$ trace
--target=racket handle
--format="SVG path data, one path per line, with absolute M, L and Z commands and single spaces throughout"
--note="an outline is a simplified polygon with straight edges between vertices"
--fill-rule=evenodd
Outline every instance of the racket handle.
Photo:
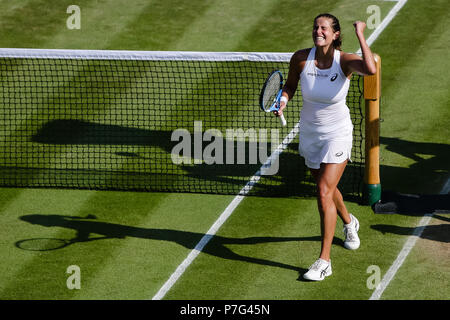
M 280 123 L 281 121 L 282 126 L 286 126 L 287 123 L 285 118 L 283 114 L 279 117 L 280 119 Z

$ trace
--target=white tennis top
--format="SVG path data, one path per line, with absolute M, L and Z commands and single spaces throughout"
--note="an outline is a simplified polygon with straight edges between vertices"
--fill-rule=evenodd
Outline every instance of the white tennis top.
M 314 46 L 310 51 L 305 65 L 300 75 L 300 81 L 303 100 L 303 107 L 301 111 L 300 130 L 309 133 L 318 133 L 322 135 L 322 138 L 338 138 L 343 135 L 348 136 L 350 129 L 350 134 L 353 127 L 351 121 L 349 109 L 346 104 L 346 97 L 349 89 L 350 81 L 343 72 L 340 65 L 340 50 L 335 50 L 332 66 L 328 69 L 318 69 L 314 63 L 316 50 Z

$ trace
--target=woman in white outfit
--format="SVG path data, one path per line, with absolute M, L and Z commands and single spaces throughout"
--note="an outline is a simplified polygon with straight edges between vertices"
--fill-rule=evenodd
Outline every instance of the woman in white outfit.
M 362 52 L 362 57 L 355 54 L 341 52 L 341 37 L 339 20 L 331 14 L 320 14 L 314 20 L 313 30 L 312 34 L 314 47 L 297 51 L 291 58 L 289 74 L 283 90 L 280 109 L 276 114 L 281 115 L 288 102 L 294 95 L 300 81 L 303 103 L 300 120 L 299 153 L 303 157 L 317 184 L 317 198 L 320 217 L 322 241 L 321 251 L 318 259 L 303 276 L 309 280 L 322 280 L 332 273 L 331 267 L 330 252 L 335 231 L 337 216 L 341 218 L 344 224 L 344 231 L 345 237 L 344 246 L 349 249 L 357 249 L 360 243 L 357 233 L 359 226 L 358 220 L 348 212 L 337 186 L 348 161 L 351 160 L 352 136 L 353 127 L 346 101 L 351 76 L 353 72 L 364 75 L 373 75 L 376 71 L 376 65 L 371 51 L 365 40 L 363 33 L 366 26 L 364 22 L 358 21 L 354 23 L 355 30 Z

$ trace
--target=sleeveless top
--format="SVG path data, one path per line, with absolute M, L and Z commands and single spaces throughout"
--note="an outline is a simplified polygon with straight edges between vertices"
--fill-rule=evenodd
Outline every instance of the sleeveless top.
M 321 135 L 321 139 L 338 139 L 341 137 L 347 137 L 352 132 L 353 126 L 351 121 L 349 109 L 346 104 L 346 97 L 349 89 L 350 81 L 343 72 L 340 65 L 340 51 L 335 49 L 333 62 L 331 67 L 327 69 L 319 69 L 314 64 L 316 49 L 314 46 L 310 51 L 303 70 L 300 75 L 301 90 L 303 101 L 303 105 L 300 117 L 300 132 L 311 133 L 317 133 Z

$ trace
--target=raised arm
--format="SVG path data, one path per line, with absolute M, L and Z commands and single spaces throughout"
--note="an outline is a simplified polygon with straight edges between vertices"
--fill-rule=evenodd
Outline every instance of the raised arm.
M 356 21 L 353 25 L 354 25 L 356 35 L 359 41 L 362 54 L 362 58 L 358 55 L 354 54 L 344 54 L 341 61 L 342 63 L 343 70 L 348 77 L 353 71 L 362 75 L 372 75 L 376 73 L 376 66 L 374 58 L 370 48 L 369 47 L 364 36 L 364 30 L 366 26 L 365 22 L 360 21 Z

